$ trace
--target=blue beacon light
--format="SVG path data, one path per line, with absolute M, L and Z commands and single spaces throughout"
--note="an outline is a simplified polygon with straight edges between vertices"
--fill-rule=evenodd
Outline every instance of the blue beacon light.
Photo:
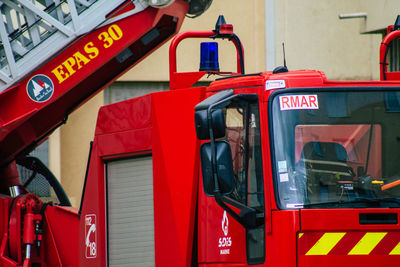
M 201 45 L 200 66 L 200 71 L 219 71 L 218 52 L 218 43 L 216 42 L 202 42 Z

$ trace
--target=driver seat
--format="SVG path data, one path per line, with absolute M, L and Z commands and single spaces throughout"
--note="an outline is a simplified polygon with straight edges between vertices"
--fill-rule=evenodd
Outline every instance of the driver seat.
M 341 144 L 334 142 L 317 142 L 313 141 L 305 144 L 299 162 L 305 167 L 306 183 L 306 194 L 310 203 L 320 202 L 337 201 L 343 197 L 343 188 L 344 184 L 352 184 L 354 175 L 354 171 L 352 169 L 347 163 L 347 153 L 345 149 Z

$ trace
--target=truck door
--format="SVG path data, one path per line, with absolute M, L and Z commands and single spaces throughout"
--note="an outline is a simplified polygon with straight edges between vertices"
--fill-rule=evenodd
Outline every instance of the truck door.
M 223 109 L 225 125 L 225 136 L 217 140 L 229 143 L 232 157 L 234 180 L 233 190 L 223 198 L 226 204 L 239 214 L 244 205 L 255 211 L 256 217 L 256 226 L 245 228 L 225 210 L 219 206 L 213 198 L 206 196 L 204 190 L 200 189 L 199 214 L 199 262 L 204 264 L 212 262 L 226 263 L 259 264 L 263 263 L 265 258 L 265 231 L 264 212 L 265 208 L 262 164 L 259 109 L 258 101 L 251 102 L 239 100 L 231 103 Z
M 399 88 L 337 88 L 328 90 L 324 89 L 291 89 L 275 93 L 272 97 L 273 158 L 275 181 L 275 191 L 278 208 L 277 214 L 291 211 L 299 217 L 299 230 L 286 237 L 287 244 L 296 244 L 298 266 L 321 266 L 332 267 L 341 265 L 350 266 L 399 266 L 400 237 L 398 220 L 400 208 L 400 178 L 399 174 L 400 144 L 399 140 L 400 98 Z

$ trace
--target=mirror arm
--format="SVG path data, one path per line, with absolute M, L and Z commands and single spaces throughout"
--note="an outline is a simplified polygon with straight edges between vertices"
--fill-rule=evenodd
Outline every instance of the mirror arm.
M 256 227 L 257 227 L 256 218 L 256 212 L 254 209 L 244 205 L 240 204 L 241 208 L 239 209 L 241 210 L 240 214 L 238 214 L 234 211 L 225 203 L 224 198 L 226 197 L 222 196 L 219 192 L 215 194 L 214 198 L 218 205 L 222 208 L 245 228 L 248 229 L 252 229 Z
M 210 139 L 211 151 L 212 172 L 212 173 L 215 185 L 215 193 L 220 193 L 219 185 L 218 180 L 217 173 L 216 154 L 215 143 L 212 126 L 212 122 L 211 115 L 212 105 L 208 108 L 207 113 L 207 118 L 208 122 Z

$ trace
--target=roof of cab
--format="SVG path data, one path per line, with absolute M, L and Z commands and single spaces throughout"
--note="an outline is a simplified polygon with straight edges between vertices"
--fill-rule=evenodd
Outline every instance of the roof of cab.
M 300 70 L 298 71 L 293 71 L 282 73 L 274 74 L 271 72 L 266 72 L 251 74 L 241 75 L 218 79 L 211 83 L 207 91 L 211 92 L 223 90 L 228 89 L 243 88 L 248 87 L 263 86 L 267 80 L 285 80 L 286 88 L 293 87 L 310 87 L 321 86 L 327 81 L 324 73 L 319 71 L 307 70 Z
M 292 71 L 274 74 L 271 71 L 252 74 L 234 76 L 218 79 L 210 84 L 207 90 L 208 92 L 212 92 L 229 89 L 263 86 L 267 81 L 276 80 L 283 80 L 284 82 L 285 88 L 317 87 L 368 87 L 383 86 L 387 87 L 396 86 L 400 86 L 400 81 L 332 81 L 328 80 L 323 72 L 314 70 L 298 70 L 296 71 Z

